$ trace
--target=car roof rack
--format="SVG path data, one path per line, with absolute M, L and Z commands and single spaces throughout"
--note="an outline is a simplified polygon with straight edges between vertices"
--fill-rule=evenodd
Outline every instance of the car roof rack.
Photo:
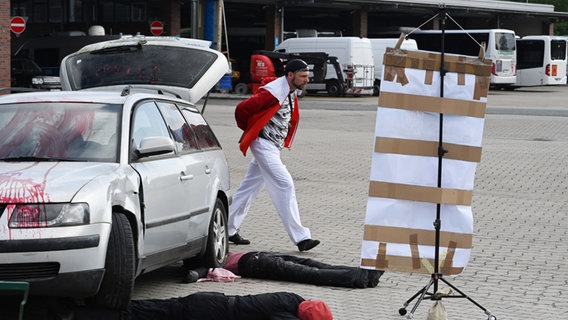
M 166 90 L 159 88 L 154 87 L 156 86 L 136 85 L 129 85 L 125 87 L 124 87 L 121 93 L 121 96 L 126 96 L 130 94 L 132 89 L 138 90 L 136 89 L 151 91 L 155 91 L 159 94 L 163 95 L 165 94 L 169 94 L 177 98 L 181 99 L 182 97 L 174 91 Z

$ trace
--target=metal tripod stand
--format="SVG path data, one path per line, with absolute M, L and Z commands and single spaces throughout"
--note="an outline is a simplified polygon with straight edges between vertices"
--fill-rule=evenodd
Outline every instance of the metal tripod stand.
M 439 258 L 441 219 L 441 204 L 437 203 L 436 218 L 433 224 L 435 229 L 435 257 L 434 270 L 428 283 L 403 304 L 403 307 L 398 310 L 401 316 L 407 315 L 407 319 L 413 319 L 413 315 L 421 302 L 427 297 L 431 300 L 442 300 L 442 298 L 465 298 L 484 311 L 484 313 L 488 316 L 488 320 L 497 320 L 497 318 L 491 314 L 491 312 L 475 301 L 445 279 L 439 269 Z M 445 49 L 444 45 L 445 37 L 445 33 L 446 9 L 444 4 L 441 4 L 438 15 L 442 27 L 441 40 L 441 58 L 440 75 L 441 79 L 440 86 L 440 97 L 444 97 L 444 78 L 446 70 L 444 70 L 444 59 Z M 441 189 L 442 171 L 442 161 L 444 156 L 448 151 L 443 148 L 443 124 L 444 114 L 440 112 L 439 119 L 438 162 L 437 187 Z M 439 280 L 442 281 L 460 295 L 437 296 Z M 418 299 L 408 315 L 406 308 L 417 296 Z M 429 291 L 432 286 L 434 291 Z

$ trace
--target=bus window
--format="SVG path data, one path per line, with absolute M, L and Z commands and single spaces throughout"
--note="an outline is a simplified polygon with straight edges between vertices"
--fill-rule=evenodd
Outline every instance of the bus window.
M 444 52 L 449 53 L 472 56 L 479 56 L 480 44 L 485 42 L 486 46 L 485 58 L 492 60 L 493 63 L 490 84 L 492 88 L 505 87 L 515 84 L 516 78 L 517 58 L 515 33 L 511 30 L 503 29 L 477 29 L 473 30 L 446 30 L 444 33 Z M 441 52 L 441 42 L 442 30 L 420 30 L 409 34 L 408 37 L 417 41 L 418 49 L 423 50 Z
M 564 40 L 552 40 L 551 43 L 551 59 L 554 60 L 565 60 L 566 58 L 566 41 Z
M 495 40 L 496 48 L 497 50 L 506 51 L 511 51 L 515 50 L 516 46 L 515 35 L 511 33 L 505 33 L 497 32 L 496 31 L 495 36 L 496 42 Z

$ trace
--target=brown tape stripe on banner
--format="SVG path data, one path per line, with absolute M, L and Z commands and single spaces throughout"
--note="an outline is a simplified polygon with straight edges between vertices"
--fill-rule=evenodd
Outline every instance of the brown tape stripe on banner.
M 442 188 L 392 183 L 376 181 L 371 181 L 369 188 L 369 197 L 376 197 L 416 201 L 442 204 L 465 205 L 471 205 L 472 201 L 472 191 L 469 190 Z
M 420 267 L 420 258 L 418 246 L 419 245 L 418 236 L 417 234 L 410 234 L 409 237 L 409 242 L 411 250 L 412 261 L 413 269 L 419 269 Z
M 367 225 L 364 226 L 364 232 L 363 239 L 367 241 L 374 241 L 382 243 L 388 243 L 411 244 L 412 236 L 415 236 L 418 244 L 421 245 L 435 246 L 435 229 L 429 230 L 387 226 Z M 442 247 L 446 246 L 450 248 L 472 249 L 473 234 L 444 231 L 440 231 L 440 243 Z
M 409 155 L 415 156 L 438 157 L 438 142 L 431 141 L 403 139 L 380 137 L 376 137 L 375 146 L 375 152 Z M 442 145 L 444 149 L 448 151 L 444 156 L 444 158 L 472 162 L 480 162 L 481 158 L 481 147 L 468 146 L 448 143 L 443 143 Z
M 486 77 L 476 77 L 473 98 L 475 100 L 480 100 L 481 97 L 487 97 L 487 95 L 489 88 L 490 82 L 490 78 Z
M 397 93 L 394 93 L 385 91 L 380 93 L 379 100 L 379 106 L 389 108 L 429 112 L 467 116 L 479 118 L 484 118 L 486 109 L 486 102 L 461 100 L 455 99 L 417 95 Z
M 456 246 L 457 245 L 454 241 L 450 241 L 450 243 L 448 247 L 448 250 L 444 259 L 444 262 L 441 268 L 442 273 L 445 273 L 450 272 L 451 269 L 453 264 L 453 259 L 455 254 Z
M 429 52 L 398 50 L 387 48 L 383 60 L 384 65 L 396 67 L 438 71 L 440 70 L 441 62 L 441 54 Z M 448 72 L 471 74 L 483 77 L 489 77 L 491 73 L 492 60 L 481 60 L 477 58 L 470 58 L 462 56 L 450 55 L 444 55 L 444 69 Z
M 386 259 L 386 250 L 387 244 L 385 243 L 379 243 L 378 253 L 376 259 L 375 267 L 379 270 L 383 270 L 388 267 L 388 262 Z
M 376 263 L 375 259 L 371 259 L 365 258 L 361 260 L 361 266 L 366 267 L 371 267 L 375 268 L 379 270 L 387 270 L 397 272 L 409 272 L 427 274 L 431 274 L 432 270 L 430 270 L 424 266 L 424 262 L 420 264 L 420 269 L 413 268 L 412 259 L 411 257 L 407 257 L 395 256 L 387 255 L 386 257 L 389 262 L 389 266 L 384 269 L 380 269 L 376 267 Z M 451 268 L 440 270 L 444 275 L 454 275 L 462 273 L 464 269 L 463 267 L 451 267 Z M 427 260 L 431 266 L 434 266 L 434 259 L 427 259 Z M 422 257 L 421 261 L 425 259 Z

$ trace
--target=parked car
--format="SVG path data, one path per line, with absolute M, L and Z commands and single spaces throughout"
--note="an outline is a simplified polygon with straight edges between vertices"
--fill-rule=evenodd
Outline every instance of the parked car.
M 32 60 L 27 58 L 13 57 L 11 59 L 11 87 L 16 88 L 16 87 L 41 89 L 50 90 L 60 90 L 61 86 L 59 78 L 60 77 L 44 75 L 43 70 Z
M 65 75 L 79 76 L 66 79 L 66 84 L 82 78 L 83 84 L 96 82 L 99 87 L 89 86 L 90 90 L 10 94 L 0 98 L 0 280 L 14 280 L 31 282 L 31 294 L 85 298 L 86 303 L 113 308 L 123 307 L 130 299 L 135 278 L 139 275 L 178 261 L 216 267 L 223 266 L 228 253 L 227 230 L 227 213 L 230 202 L 228 165 L 223 151 L 211 128 L 194 103 L 218 82 L 228 69 L 226 58 L 217 51 L 181 40 L 157 41 L 139 38 L 136 50 L 129 47 L 131 39 L 109 45 L 115 49 L 102 54 L 92 53 L 98 59 L 89 59 L 88 49 L 66 61 L 83 66 L 100 64 L 118 67 L 119 55 L 130 68 L 138 61 L 135 84 L 132 78 L 111 78 L 110 74 L 126 75 L 115 70 L 104 73 L 104 79 L 114 86 L 105 88 L 100 73 L 89 73 L 88 69 L 65 69 Z M 152 64 L 153 73 L 146 73 L 143 64 L 156 62 L 149 58 L 137 60 L 140 53 L 151 55 L 160 51 L 165 52 L 159 65 Z M 178 98 L 185 88 L 172 86 L 171 77 L 177 78 L 179 84 L 189 77 L 191 81 L 185 89 L 185 99 Z M 180 69 L 170 74 L 172 62 Z M 168 73 L 156 71 L 156 66 Z

